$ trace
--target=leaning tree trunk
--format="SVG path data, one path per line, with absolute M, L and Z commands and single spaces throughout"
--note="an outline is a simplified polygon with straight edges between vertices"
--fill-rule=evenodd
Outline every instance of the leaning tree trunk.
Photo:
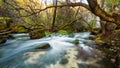
M 111 15 L 106 12 L 102 9 L 100 7 L 97 2 L 97 0 L 87 0 L 92 13 L 96 15 L 102 19 L 108 22 L 110 22 L 114 23 L 118 25 L 120 25 L 120 14 L 116 14 L 114 13 Z
M 101 17 L 99 18 L 107 22 L 107 24 L 105 26 L 105 31 L 108 31 L 106 32 L 108 33 L 104 32 L 109 35 L 106 35 L 106 37 L 111 36 L 109 34 L 113 35 L 115 33 L 111 31 L 115 31 L 114 30 L 111 24 L 111 23 L 115 23 L 118 27 L 120 24 L 120 14 L 116 13 L 114 13 L 111 15 L 106 12 L 98 5 L 97 0 L 87 0 L 89 5 L 90 9 L 91 12 L 99 17 Z M 119 56 L 117 56 L 114 58 L 115 60 L 114 64 L 113 62 L 114 67 L 112 68 L 119 68 Z M 101 20 L 101 22 L 102 22 L 102 21 Z
M 108 36 L 109 34 L 112 35 L 113 34 L 115 29 L 114 28 L 113 30 L 114 26 L 113 27 L 111 23 L 114 23 L 118 26 L 120 26 L 120 14 L 116 13 L 110 14 L 106 12 L 98 5 L 97 0 L 87 0 L 90 8 L 90 11 L 97 16 L 100 17 L 101 20 L 104 20 L 102 21 L 101 22 L 102 27 L 103 25 L 102 29 L 103 27 L 106 29 L 103 29 L 103 33 L 106 33 L 103 35 Z M 107 23 L 104 27 L 103 22 L 104 21 L 108 22 Z

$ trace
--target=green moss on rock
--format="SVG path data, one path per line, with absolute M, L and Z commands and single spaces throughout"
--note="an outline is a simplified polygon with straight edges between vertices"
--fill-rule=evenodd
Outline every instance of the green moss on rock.
M 79 44 L 79 40 L 77 38 L 75 41 L 74 39 L 74 44 L 77 45 Z
M 33 30 L 29 32 L 30 38 L 32 39 L 36 39 L 41 38 L 45 36 L 45 32 L 41 30 Z
M 8 40 L 6 38 L 2 38 L 1 40 L 0 38 L 0 44 L 4 43 Z

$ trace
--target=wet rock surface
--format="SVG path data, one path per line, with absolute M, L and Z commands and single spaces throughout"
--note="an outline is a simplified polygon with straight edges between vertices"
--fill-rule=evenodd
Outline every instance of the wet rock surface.
M 45 32 L 40 30 L 31 30 L 29 33 L 31 39 L 36 39 L 41 38 L 45 36 Z
M 8 40 L 5 38 L 1 38 L 0 40 L 0 44 L 4 43 Z
M 35 47 L 35 49 L 47 49 L 51 48 L 50 44 L 46 43 L 44 43 L 39 46 Z

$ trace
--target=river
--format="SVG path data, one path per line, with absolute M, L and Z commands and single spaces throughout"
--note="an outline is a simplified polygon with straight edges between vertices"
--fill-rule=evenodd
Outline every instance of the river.
M 42 38 L 33 40 L 30 39 L 28 34 L 24 33 L 20 34 L 13 34 L 11 35 L 15 37 L 15 39 L 11 39 L 7 40 L 7 42 L 3 44 L 0 44 L 0 68 L 103 68 L 105 67 L 98 63 L 99 60 L 101 60 L 99 51 L 95 49 L 95 42 L 91 40 L 89 40 L 89 36 L 91 36 L 89 32 L 83 32 L 81 33 L 75 33 L 67 35 L 56 34 L 52 34 Z M 46 43 L 50 45 L 50 47 L 45 49 L 36 49 L 36 47 L 43 45 L 41 44 L 46 44 Z M 77 40 L 79 41 L 79 44 L 76 44 L 75 46 L 74 41 Z

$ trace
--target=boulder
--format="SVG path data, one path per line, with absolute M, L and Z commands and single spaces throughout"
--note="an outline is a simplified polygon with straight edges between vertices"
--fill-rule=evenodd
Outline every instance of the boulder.
M 62 58 L 59 63 L 63 65 L 67 64 L 69 61 L 67 58 Z
M 41 30 L 33 30 L 29 32 L 30 38 L 32 39 L 36 39 L 41 38 L 45 36 L 45 32 Z
M 77 38 L 76 41 L 75 39 L 73 43 L 76 45 L 80 44 L 79 43 L 79 40 Z
M 0 40 L 0 44 L 4 43 L 8 40 L 5 38 L 1 38 Z
M 15 37 L 11 35 L 8 35 L 8 39 L 15 39 Z
M 35 49 L 48 49 L 52 47 L 47 43 L 43 43 L 43 44 L 38 45 L 40 46 L 35 47 Z

